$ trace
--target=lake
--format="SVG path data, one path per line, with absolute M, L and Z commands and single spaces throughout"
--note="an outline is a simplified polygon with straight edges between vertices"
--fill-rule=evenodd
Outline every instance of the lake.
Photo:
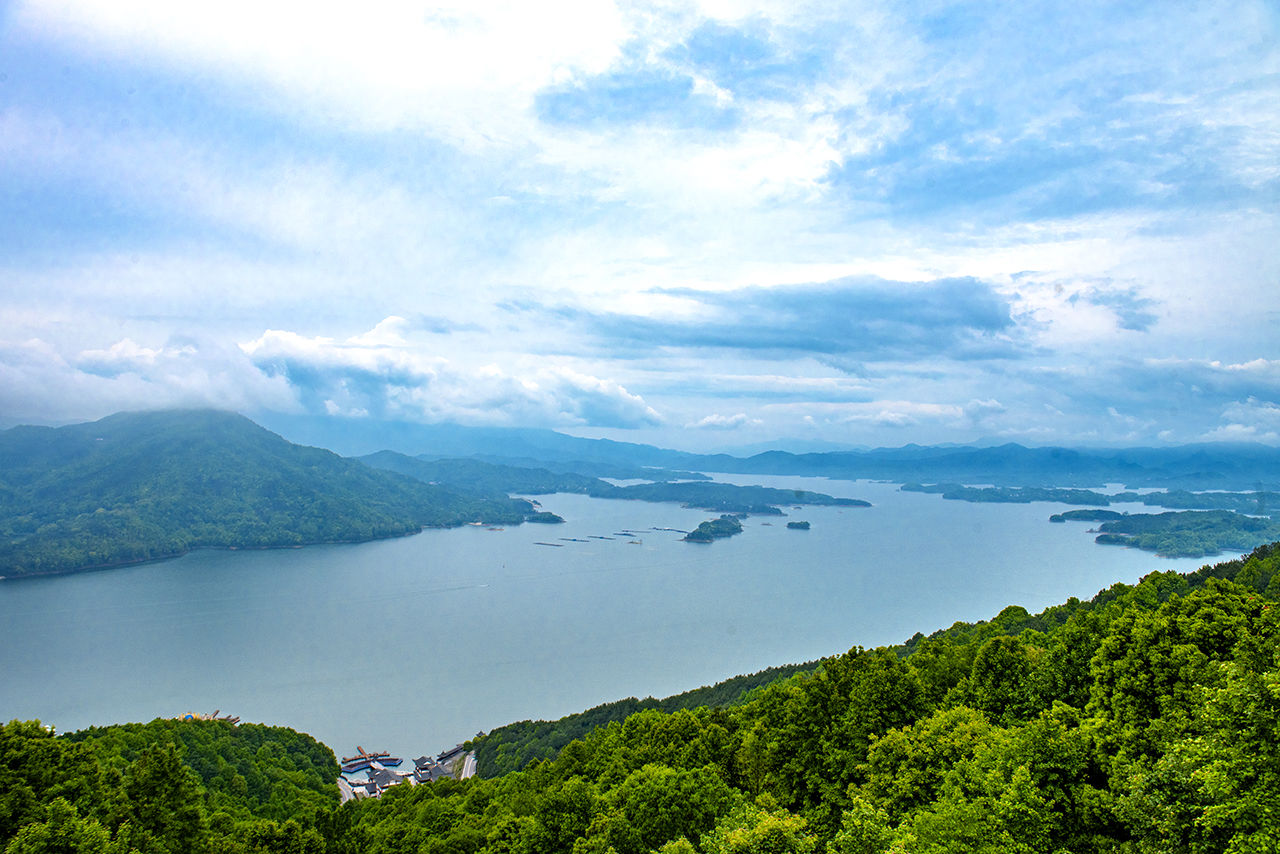
M 784 517 L 750 517 L 742 535 L 703 546 L 653 528 L 691 529 L 716 514 L 665 504 L 596 499 L 573 495 L 538 496 L 544 508 L 566 517 L 566 524 L 426 531 L 416 536 L 370 543 L 265 551 L 199 551 L 171 561 L 68 576 L 1 583 L 0 717 L 41 720 L 64 731 L 85 726 L 215 711 L 310 732 L 343 756 L 359 745 L 410 757 L 439 751 L 475 734 L 515 720 L 557 717 L 626 696 L 664 696 L 777 664 L 805 661 L 861 646 L 894 643 L 962 621 L 988 619 L 1009 603 L 1035 610 L 1158 570 L 1193 571 L 1204 559 L 1161 559 L 1137 550 L 1095 545 L 1087 524 L 1049 524 L 1048 515 L 1068 508 L 1055 503 L 976 504 L 899 491 L 895 484 L 726 475 L 717 480 L 804 489 L 869 500 L 872 508 L 807 507 Z M 810 520 L 811 531 L 787 530 L 786 520 Z

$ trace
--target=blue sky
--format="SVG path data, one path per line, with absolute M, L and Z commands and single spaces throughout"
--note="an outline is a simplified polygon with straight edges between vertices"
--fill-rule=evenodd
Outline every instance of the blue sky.
M 1280 442 L 1280 11 L 1274 2 L 1135 3 L 733 2 L 370 3 L 365 6 L 231 1 L 206 6 L 147 0 L 16 0 L 0 8 L 0 424 L 67 422 L 129 409 L 179 405 L 431 422 L 535 426 L 692 449 L 732 447 L 779 437 L 865 446 L 989 440 L 1040 444 L 1154 444 L 1233 440 Z

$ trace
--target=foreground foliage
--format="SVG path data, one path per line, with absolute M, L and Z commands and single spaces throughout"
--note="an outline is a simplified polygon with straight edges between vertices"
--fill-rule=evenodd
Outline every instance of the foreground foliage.
M 758 688 L 736 705 L 643 710 L 590 730 L 549 758 L 496 778 L 396 787 L 377 800 L 334 806 L 332 755 L 303 736 L 207 721 L 108 728 L 55 738 L 35 724 L 12 723 L 0 732 L 0 841 L 8 854 L 43 851 L 160 852 L 507 852 L 593 854 L 793 852 L 843 854 L 1006 852 L 1264 852 L 1278 850 L 1280 790 L 1280 550 L 1280 543 L 1188 575 L 1154 573 L 1135 586 L 1117 584 L 1086 602 L 1075 599 L 1033 615 L 1013 605 L 988 622 L 961 625 L 890 648 L 853 650 Z

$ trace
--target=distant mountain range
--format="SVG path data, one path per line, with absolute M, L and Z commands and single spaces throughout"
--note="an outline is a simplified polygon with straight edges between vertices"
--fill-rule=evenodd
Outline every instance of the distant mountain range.
M 1280 488 L 1280 448 L 1256 444 L 1213 443 L 1163 448 L 1095 449 L 1050 447 L 1030 448 L 1015 444 L 977 447 L 908 445 L 898 448 L 796 454 L 783 451 L 769 451 L 745 457 L 697 454 L 640 444 L 569 436 L 551 430 L 415 424 L 307 416 L 274 416 L 264 423 L 291 440 L 331 448 L 343 454 L 360 455 L 388 449 L 416 457 L 476 457 L 492 462 L 609 477 L 592 466 L 652 467 L 703 472 L 819 476 L 843 479 L 879 479 L 900 482 L 990 484 L 1000 486 L 1064 486 L 1097 487 L 1116 482 L 1131 487 L 1244 490 Z
M 276 415 L 272 414 L 259 417 L 260 423 L 292 441 L 331 449 L 346 456 L 362 456 L 389 449 L 410 456 L 431 456 L 437 458 L 453 458 L 482 456 L 540 462 L 563 462 L 681 468 L 684 462 L 705 459 L 700 455 L 663 449 L 648 445 L 600 439 L 582 439 L 547 429 L 531 428 L 476 427 L 451 424 L 423 424 L 356 418 Z
M 994 447 L 968 448 L 914 446 L 858 452 L 795 455 L 783 452 L 768 452 L 737 462 L 718 460 L 722 471 L 931 482 L 955 482 L 1004 486 L 1100 486 L 1114 482 L 1132 488 L 1150 487 L 1192 489 L 1273 489 L 1280 480 L 1280 449 L 1256 444 L 1206 444 L 1164 448 L 1099 449 L 1029 448 L 1012 443 Z

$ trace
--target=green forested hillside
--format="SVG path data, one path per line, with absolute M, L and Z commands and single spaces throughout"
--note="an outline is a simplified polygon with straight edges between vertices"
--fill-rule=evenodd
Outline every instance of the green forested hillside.
M 58 572 L 152 559 L 182 553 L 194 547 L 270 547 L 369 539 L 415 532 L 425 526 L 453 525 L 480 518 L 487 522 L 518 523 L 531 508 L 527 502 L 480 497 L 379 471 L 320 449 L 294 445 L 235 414 L 212 411 L 124 413 L 90 423 L 58 428 L 17 427 L 0 433 L 0 576 Z
M 249 724 L 236 726 L 220 721 L 157 720 L 147 724 L 101 727 L 57 738 L 35 722 L 13 722 L 0 728 L 0 842 L 7 854 L 45 852 L 109 852 L 113 854 L 176 854 L 180 852 L 324 852 L 323 828 L 337 805 L 337 764 L 332 751 L 310 737 L 285 728 Z
M 797 852 L 1040 854 L 1044 852 L 1272 852 L 1280 838 L 1280 543 L 1188 575 L 1154 573 L 1135 586 L 1117 584 L 1085 602 L 1075 599 L 1033 615 L 1013 605 L 988 622 L 958 625 L 892 648 L 856 649 L 758 689 L 735 706 L 644 710 L 586 732 L 549 759 L 499 777 L 394 788 L 379 799 L 332 806 L 330 757 L 300 737 L 263 740 L 260 731 L 199 722 L 112 728 L 55 738 L 34 724 L 12 723 L 0 732 L 0 841 L 7 854 L 51 851 L 150 852 L 462 852 L 731 854 Z M 284 787 L 264 791 L 257 779 Z
M 483 777 L 495 777 L 523 769 L 533 761 L 554 758 L 565 745 L 601 726 L 622 720 L 637 712 L 652 709 L 669 712 L 706 706 L 713 707 L 736 705 L 762 686 L 816 667 L 818 661 L 773 667 L 751 674 L 736 676 L 720 682 L 661 699 L 633 697 L 605 704 L 553 721 L 521 721 L 497 728 L 469 745 L 477 752 L 478 772 Z

